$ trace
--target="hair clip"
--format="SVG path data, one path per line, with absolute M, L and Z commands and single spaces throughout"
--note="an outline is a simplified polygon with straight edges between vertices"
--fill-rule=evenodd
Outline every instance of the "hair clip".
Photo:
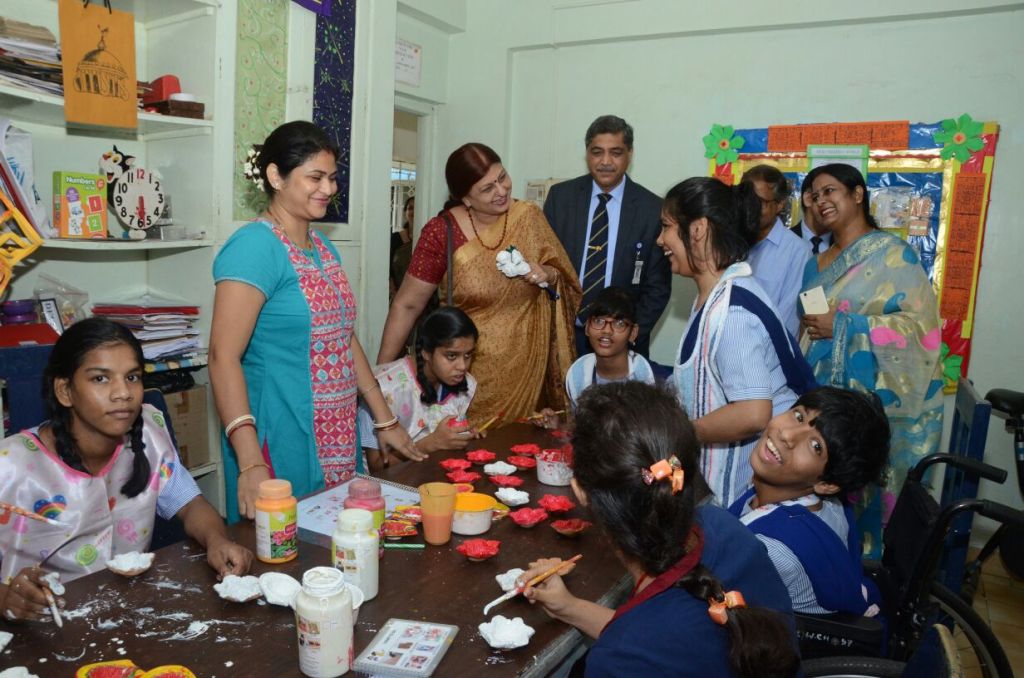
M 672 489 L 672 494 L 676 494 L 683 489 L 685 475 L 680 462 L 677 456 L 673 455 L 667 459 L 660 460 L 652 465 L 648 468 L 642 468 L 641 473 L 643 481 L 648 485 L 666 478 L 670 480 Z
M 725 625 L 727 620 L 727 610 L 729 609 L 746 607 L 745 601 L 741 591 L 734 591 L 725 592 L 721 601 L 713 599 L 709 599 L 709 607 L 708 612 L 710 617 L 716 624 Z

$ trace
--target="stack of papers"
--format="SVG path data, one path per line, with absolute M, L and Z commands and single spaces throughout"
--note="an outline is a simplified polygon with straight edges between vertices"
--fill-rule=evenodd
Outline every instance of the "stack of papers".
M 172 302 L 161 302 L 154 300 L 144 300 L 140 303 L 100 303 L 93 306 L 92 314 L 106 317 L 129 328 L 142 345 L 144 356 L 147 361 L 192 361 L 200 358 L 205 359 L 206 351 L 203 347 L 195 324 L 199 316 L 199 307 L 194 305 L 177 305 Z
M 45 28 L 13 20 L 7 17 L 0 17 L 0 82 L 4 82 L 35 91 L 58 95 L 63 95 L 61 60 L 58 46 L 54 35 Z

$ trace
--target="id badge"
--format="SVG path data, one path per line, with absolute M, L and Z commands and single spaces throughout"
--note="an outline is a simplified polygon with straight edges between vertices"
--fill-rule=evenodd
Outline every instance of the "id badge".
M 644 262 L 639 259 L 635 261 L 634 267 L 634 271 L 632 279 L 632 284 L 637 285 L 640 283 Z

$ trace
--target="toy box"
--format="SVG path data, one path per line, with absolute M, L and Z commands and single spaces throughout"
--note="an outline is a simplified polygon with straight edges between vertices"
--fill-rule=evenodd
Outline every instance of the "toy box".
M 108 234 L 107 225 L 107 182 L 104 176 L 95 174 L 55 171 L 53 175 L 53 191 L 54 225 L 57 229 L 60 238 L 106 238 Z

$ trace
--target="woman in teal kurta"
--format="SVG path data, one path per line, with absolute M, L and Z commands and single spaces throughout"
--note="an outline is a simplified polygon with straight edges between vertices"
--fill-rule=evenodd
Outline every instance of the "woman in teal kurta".
M 355 301 L 335 247 L 309 227 L 312 220 L 322 218 L 336 188 L 336 150 L 319 129 L 307 121 L 283 124 L 268 137 L 258 158 L 258 173 L 271 200 L 265 215 L 233 233 L 216 257 L 213 273 L 217 285 L 210 352 L 210 372 L 216 403 L 225 431 L 222 438 L 228 520 L 253 516 L 259 482 L 273 476 L 291 481 L 293 494 L 300 496 L 347 481 L 361 466 L 355 423 L 357 393 L 361 393 L 374 418 L 379 442 L 413 459 L 422 458 L 386 404 L 354 332 Z

